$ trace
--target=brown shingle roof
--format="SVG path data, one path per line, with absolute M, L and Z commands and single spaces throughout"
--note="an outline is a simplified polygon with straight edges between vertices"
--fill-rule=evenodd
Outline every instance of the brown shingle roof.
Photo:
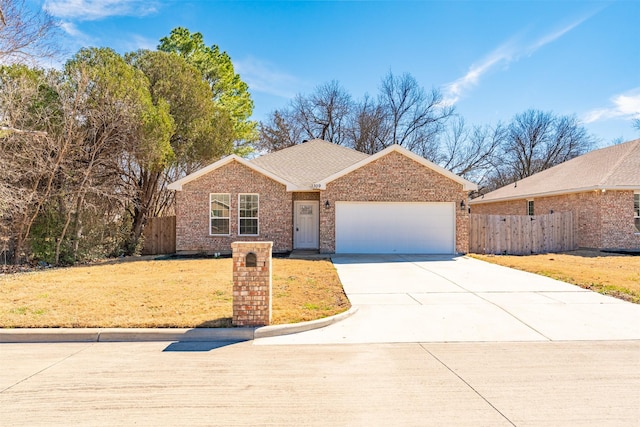
M 315 139 L 310 141 L 265 155 L 251 160 L 252 163 L 302 188 L 311 188 L 313 184 L 346 168 L 370 156 L 367 154 L 319 139 Z
M 640 189 L 640 139 L 593 151 L 560 164 L 521 180 L 514 184 L 510 184 L 471 201 L 471 204 L 491 202 L 578 192 L 599 189 L 613 190 L 618 189 Z
M 477 189 L 477 185 L 468 181 L 397 145 L 390 146 L 374 155 L 370 155 L 319 139 L 314 140 L 280 150 L 248 161 L 236 155 L 230 155 L 187 176 L 170 184 L 167 189 L 181 191 L 184 185 L 231 162 L 237 162 L 266 176 L 286 186 L 287 191 L 305 191 L 315 189 L 324 189 L 328 182 L 361 167 L 391 152 L 398 152 L 412 159 L 421 165 L 428 167 L 461 184 L 465 190 L 469 191 Z

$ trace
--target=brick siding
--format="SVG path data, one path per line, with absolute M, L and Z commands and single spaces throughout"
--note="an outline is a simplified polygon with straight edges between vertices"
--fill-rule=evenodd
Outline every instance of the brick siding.
M 578 247 L 604 249 L 640 249 L 640 235 L 634 226 L 633 207 L 633 191 L 589 191 L 556 196 L 534 198 L 534 211 L 535 215 L 548 214 L 552 210 L 556 212 L 573 212 Z M 473 204 L 471 209 L 472 213 L 495 215 L 527 215 L 527 198 L 503 202 Z
M 293 195 L 293 201 L 319 201 L 320 199 L 320 193 L 318 192 L 294 192 Z
M 602 248 L 640 249 L 640 234 L 636 228 L 634 221 L 633 205 L 634 191 L 608 191 L 605 193 L 601 193 L 602 217 Z
M 236 241 L 249 241 L 262 240 L 273 241 L 273 253 L 280 253 L 292 250 L 292 193 L 287 192 L 285 186 L 239 163 L 234 161 L 194 180 L 184 185 L 183 190 L 176 193 L 176 251 L 181 252 L 213 253 L 218 252 L 225 254 L 231 253 L 231 242 Z M 259 195 L 259 236 L 238 236 L 238 196 L 242 193 L 254 193 Z M 211 193 L 230 193 L 230 236 L 210 236 L 210 214 L 209 197 Z

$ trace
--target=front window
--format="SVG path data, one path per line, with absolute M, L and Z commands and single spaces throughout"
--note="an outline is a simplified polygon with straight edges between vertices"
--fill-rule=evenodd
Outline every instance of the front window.
M 533 216 L 534 214 L 534 202 L 533 200 L 529 200 L 528 202 L 527 200 L 527 213 L 529 216 Z
M 258 222 L 259 198 L 257 194 L 241 194 L 239 197 L 239 235 L 258 235 Z
M 636 228 L 640 233 L 640 193 L 636 193 L 635 195 L 634 193 L 634 219 Z
M 210 194 L 210 235 L 228 235 L 229 233 L 230 200 L 230 194 Z

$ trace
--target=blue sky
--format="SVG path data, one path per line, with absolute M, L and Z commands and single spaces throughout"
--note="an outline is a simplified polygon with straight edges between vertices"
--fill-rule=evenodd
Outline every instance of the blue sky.
M 216 44 L 230 55 L 238 73 L 249 85 L 255 104 L 253 119 L 263 120 L 271 110 L 284 107 L 296 93 L 311 93 L 317 85 L 336 79 L 357 99 L 366 93 L 376 96 L 381 78 L 390 71 L 396 74 L 410 72 L 425 89 L 438 88 L 468 123 L 482 125 L 508 121 L 516 114 L 531 108 L 579 117 L 604 147 L 617 138 L 628 140 L 640 137 L 640 132 L 632 127 L 633 119 L 640 116 L 640 0 L 604 1 L 561 0 L 557 1 L 308 1 L 128 0 L 31 0 L 34 5 L 44 7 L 63 22 L 65 45 L 70 54 L 85 46 L 108 46 L 122 53 L 142 48 L 154 49 L 160 39 L 178 25 L 202 33 L 207 44 Z

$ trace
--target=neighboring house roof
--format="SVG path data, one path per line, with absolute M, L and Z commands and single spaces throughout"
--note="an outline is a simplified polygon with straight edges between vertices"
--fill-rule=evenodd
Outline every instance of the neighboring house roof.
M 464 190 L 468 191 L 477 189 L 477 185 L 468 181 L 398 145 L 391 146 L 373 155 L 369 155 L 358 151 L 319 139 L 315 139 L 304 143 L 286 148 L 251 160 L 247 160 L 235 155 L 228 156 L 169 185 L 168 189 L 180 191 L 185 184 L 233 161 L 237 162 L 285 185 L 288 191 L 305 191 L 315 189 L 326 189 L 326 184 L 374 161 L 391 152 L 398 152 L 431 169 L 463 185 Z
M 560 164 L 486 194 L 481 197 L 472 200 L 470 204 L 475 204 L 547 196 L 596 190 L 640 190 L 640 139 L 593 151 Z

